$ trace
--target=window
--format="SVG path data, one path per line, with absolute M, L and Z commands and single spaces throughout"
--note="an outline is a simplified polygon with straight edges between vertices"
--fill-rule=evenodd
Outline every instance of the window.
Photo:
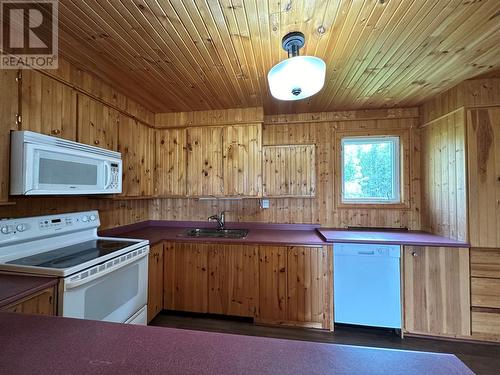
M 342 176 L 342 203 L 366 203 L 370 204 L 383 203 L 401 203 L 400 182 L 400 154 L 399 137 L 378 137 L 346 137 L 341 140 L 342 151 L 341 160 Z

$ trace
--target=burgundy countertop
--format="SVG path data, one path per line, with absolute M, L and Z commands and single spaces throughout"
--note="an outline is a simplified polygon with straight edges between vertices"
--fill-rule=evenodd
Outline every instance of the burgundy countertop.
M 404 245 L 421 246 L 444 247 L 471 247 L 468 243 L 451 239 L 421 231 L 372 231 L 360 230 L 324 229 L 322 228 L 317 230 L 327 242 L 338 243 L 364 243 L 387 244 Z
M 159 327 L 138 326 L 56 317 L 38 316 L 10 313 L 0 313 L 0 374 L 27 374 L 32 373 L 53 375 L 66 374 L 285 374 L 474 374 L 458 358 L 450 354 L 444 354 L 358 347 L 341 345 L 185 330 Z
M 57 284 L 58 279 L 53 277 L 41 277 L 9 274 L 7 273 L 0 273 L 0 308 L 4 307 L 39 291 L 48 288 Z
M 162 241 L 230 243 L 301 245 L 323 245 L 327 243 L 365 243 L 388 244 L 442 247 L 471 247 L 468 243 L 420 231 L 382 231 L 335 229 L 322 228 L 318 225 L 304 224 L 279 224 L 257 223 L 227 223 L 226 228 L 242 228 L 249 229 L 248 236 L 244 239 L 198 238 L 188 237 L 183 234 L 187 228 L 216 228 L 215 224 L 204 222 L 166 221 L 157 221 L 151 220 L 106 230 L 99 232 L 103 236 L 111 236 L 146 239 L 152 244 L 158 243 Z
M 147 221 L 131 225 L 102 231 L 99 234 L 103 236 L 116 236 L 129 238 L 148 239 L 151 245 L 163 241 L 196 242 L 225 243 L 260 244 L 309 245 L 324 245 L 325 242 L 316 230 L 320 226 L 305 224 L 272 224 L 250 223 L 227 223 L 226 228 L 231 229 L 237 228 L 250 229 L 246 238 L 242 239 L 206 238 L 198 238 L 188 237 L 184 235 L 185 230 L 189 228 L 216 228 L 216 225 L 206 222 L 156 221 Z

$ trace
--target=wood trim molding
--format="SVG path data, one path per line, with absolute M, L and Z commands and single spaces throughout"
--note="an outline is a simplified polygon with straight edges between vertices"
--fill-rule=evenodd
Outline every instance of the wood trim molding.
M 247 108 L 235 108 L 219 110 L 196 111 L 188 112 L 156 113 L 155 118 L 155 126 L 158 128 L 179 128 L 205 126 L 237 125 L 252 125 L 264 122 L 264 114 L 263 107 L 249 107 Z

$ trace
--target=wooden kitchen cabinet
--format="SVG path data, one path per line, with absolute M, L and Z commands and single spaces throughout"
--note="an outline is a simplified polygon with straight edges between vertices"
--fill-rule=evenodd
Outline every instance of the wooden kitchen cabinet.
M 278 146 L 263 146 L 263 195 L 267 197 L 314 197 L 316 193 L 316 178 L 315 145 L 282 145 Z
M 260 196 L 262 184 L 262 125 L 243 125 L 225 126 L 223 132 L 223 176 L 224 186 L 223 193 L 227 196 Z
M 464 248 L 426 247 L 404 246 L 404 295 L 405 331 L 412 333 L 458 337 L 471 335 L 471 321 L 469 255 L 469 249 Z
M 164 309 L 193 312 L 206 313 L 208 309 L 208 245 L 197 243 L 165 243 L 164 248 L 164 291 L 163 303 Z
M 127 197 L 137 197 L 152 196 L 154 188 L 153 183 L 154 175 L 153 171 L 155 155 L 154 146 L 154 129 L 147 126 L 130 117 L 120 114 L 120 124 L 118 128 L 118 150 L 122 155 L 123 170 L 122 191 L 122 196 Z
M 50 287 L 27 297 L 8 306 L 7 306 L 1 310 L 5 311 L 16 312 L 29 314 L 50 315 L 56 315 L 56 304 L 55 297 L 56 299 L 55 287 Z
M 157 129 L 155 134 L 156 152 L 155 183 L 155 195 L 160 196 L 186 196 L 187 176 L 186 170 L 187 166 L 186 137 L 186 129 Z
M 77 94 L 78 106 L 78 137 L 77 141 L 83 143 L 93 146 L 100 147 L 108 150 L 117 151 L 118 145 L 118 130 L 120 119 L 120 113 L 116 110 L 97 101 L 85 95 Z
M 471 293 L 472 315 L 472 337 L 475 339 L 493 341 L 500 341 L 500 249 L 496 248 L 473 248 L 470 250 L 471 256 Z
M 256 321 L 264 323 L 290 325 L 319 328 L 333 330 L 333 258 L 331 246 L 310 247 L 306 246 L 259 246 L 259 314 Z
M 214 244 L 210 246 L 208 254 L 208 302 L 209 300 L 208 312 L 227 315 L 252 317 L 256 315 L 259 302 L 259 290 L 258 286 L 259 278 L 259 255 L 258 246 Z
M 500 107 L 491 107 L 489 108 L 480 108 L 467 110 L 468 189 L 469 203 L 469 241 L 472 247 L 493 248 L 500 248 L 500 176 L 499 172 L 500 148 Z
M 163 242 L 150 247 L 150 251 L 148 261 L 148 323 L 163 309 L 163 283 L 164 285 L 163 276 L 164 261 L 163 252 Z
M 21 117 L 21 130 L 28 130 L 69 140 L 76 141 L 77 125 L 77 101 L 76 92 L 70 87 L 34 70 L 23 70 L 22 74 L 21 93 L 22 108 Z

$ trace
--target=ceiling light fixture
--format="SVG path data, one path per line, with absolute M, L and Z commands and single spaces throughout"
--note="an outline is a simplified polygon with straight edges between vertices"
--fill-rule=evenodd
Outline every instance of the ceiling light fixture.
M 322 59 L 312 56 L 299 56 L 299 49 L 303 47 L 305 42 L 304 34 L 300 32 L 291 32 L 284 36 L 282 40 L 282 46 L 284 50 L 288 52 L 288 58 L 274 66 L 268 73 L 268 80 L 271 93 L 274 98 L 281 100 L 300 100 L 312 96 L 321 90 L 324 84 L 326 69 L 326 64 Z

